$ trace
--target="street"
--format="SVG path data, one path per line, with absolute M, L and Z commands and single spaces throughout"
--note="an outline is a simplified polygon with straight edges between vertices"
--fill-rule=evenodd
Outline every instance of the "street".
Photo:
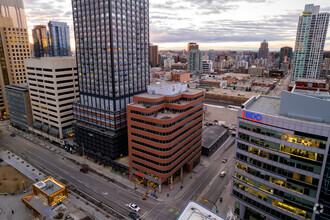
M 211 163 L 188 189 L 179 197 L 169 201 L 165 201 L 161 202 L 151 198 L 144 200 L 137 194 L 135 194 L 126 189 L 104 179 L 92 173 L 84 174 L 79 171 L 79 167 L 73 164 L 60 155 L 50 150 L 35 144 L 19 136 L 11 137 L 6 129 L 5 122 L 0 122 L 1 129 L 0 136 L 2 135 L 1 141 L 0 150 L 7 149 L 19 155 L 20 157 L 25 158 L 33 165 L 35 164 L 50 173 L 55 174 L 58 179 L 63 179 L 72 185 L 87 193 L 99 201 L 111 207 L 124 216 L 128 217 L 130 210 L 126 205 L 130 203 L 134 203 L 141 207 L 139 214 L 144 219 L 175 219 L 182 210 L 188 201 L 193 199 L 197 199 L 196 195 L 204 195 L 211 200 L 217 200 L 225 185 L 231 178 L 231 164 L 233 153 L 233 146 L 222 155 Z M 217 174 L 226 169 L 227 173 L 226 178 L 219 178 Z M 224 165 L 221 161 L 224 157 L 228 158 L 228 162 Z M 211 207 L 209 203 L 205 205 Z

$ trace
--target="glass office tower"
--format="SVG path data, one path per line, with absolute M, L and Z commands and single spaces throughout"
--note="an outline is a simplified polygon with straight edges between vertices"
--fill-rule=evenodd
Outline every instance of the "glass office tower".
M 312 4 L 308 4 L 310 5 L 305 5 L 305 9 L 299 19 L 296 38 L 295 48 L 292 65 L 291 80 L 295 80 L 299 78 L 318 79 L 320 74 L 320 70 L 323 60 L 323 54 L 325 43 L 326 36 L 328 28 L 329 18 L 329 13 L 319 13 L 320 6 L 315 6 Z
M 47 57 L 51 56 L 51 51 L 50 44 L 49 33 L 46 25 L 36 25 L 32 30 L 32 35 L 34 44 L 34 56 L 37 57 Z
M 76 44 L 76 52 L 80 92 L 80 103 L 74 104 L 74 116 L 77 121 L 75 128 L 75 141 L 77 145 L 77 150 L 91 157 L 109 165 L 109 158 L 113 159 L 128 152 L 127 140 L 126 109 L 127 104 L 133 101 L 133 96 L 144 92 L 149 82 L 149 0 L 143 0 L 73 0 L 73 14 Z
M 53 56 L 70 56 L 71 54 L 70 40 L 70 36 L 69 27 L 66 22 L 62 22 L 50 21 L 48 24 L 50 38 L 51 54 Z

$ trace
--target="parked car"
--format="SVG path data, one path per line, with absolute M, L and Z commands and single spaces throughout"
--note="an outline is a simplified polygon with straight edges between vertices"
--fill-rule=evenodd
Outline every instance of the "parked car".
M 226 173 L 227 172 L 223 171 L 220 173 L 220 177 L 225 177 Z
M 133 212 L 130 212 L 129 217 L 130 217 L 135 220 L 140 220 L 140 216 Z
M 15 137 L 16 135 L 13 133 L 10 134 L 11 137 Z
M 140 206 L 139 208 L 136 204 L 130 203 L 129 206 L 129 208 L 137 212 L 139 212 L 140 208 Z
M 88 174 L 88 169 L 86 168 L 81 168 L 80 171 L 81 172 L 86 174 L 87 172 Z
M 227 158 L 225 158 L 221 161 L 224 163 L 226 163 L 227 162 Z

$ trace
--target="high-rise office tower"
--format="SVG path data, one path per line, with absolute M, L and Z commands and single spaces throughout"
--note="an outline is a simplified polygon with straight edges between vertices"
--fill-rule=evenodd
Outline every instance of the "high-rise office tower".
M 155 67 L 159 66 L 158 51 L 158 45 L 154 45 L 151 43 L 149 47 L 149 55 L 150 61 L 149 59 L 151 67 Z
M 32 31 L 32 35 L 34 44 L 34 56 L 37 57 L 47 57 L 51 56 L 51 50 L 50 46 L 49 33 L 47 29 L 47 26 L 43 25 L 37 25 L 36 27 L 35 25 Z
M 5 86 L 8 85 L 26 83 L 25 59 L 30 57 L 29 41 L 28 36 L 27 29 L 14 26 L 12 18 L 8 17 L 2 17 L 0 14 L 0 64 L 1 62 L 0 71 L 0 116 L 9 114 L 8 107 L 6 99 Z
M 21 28 L 27 28 L 26 17 L 23 0 L 0 0 L 0 14 L 4 17 L 9 17 L 13 19 L 13 26 Z
M 51 21 L 48 23 L 50 42 L 51 52 L 51 56 L 70 56 L 71 54 L 70 39 L 70 34 L 69 27 L 66 22 L 61 22 Z
M 261 58 L 266 59 L 268 58 L 269 49 L 268 47 L 268 43 L 265 39 L 260 45 L 260 46 L 258 54 L 258 58 L 261 59 Z
M 281 65 L 283 62 L 288 63 L 290 63 L 292 56 L 293 48 L 291 47 L 282 47 L 280 51 L 279 60 L 279 67 L 281 67 Z
M 127 1 L 115 0 L 111 1 L 105 0 L 94 1 L 90 0 L 73 0 L 73 14 L 76 44 L 76 53 L 80 93 L 80 103 L 74 104 L 74 116 L 77 121 L 75 128 L 75 142 L 79 145 L 77 150 L 106 164 L 113 163 L 108 158 L 115 158 L 128 153 L 127 138 L 127 131 L 126 108 L 127 104 L 133 102 L 133 96 L 145 92 L 150 79 L 149 72 L 149 0 L 135 0 Z
M 188 53 L 188 64 L 187 69 L 195 72 L 198 73 L 202 72 L 203 67 L 202 64 L 202 60 L 203 56 L 202 52 L 198 49 L 190 49 L 190 51 Z
M 193 43 L 192 42 L 188 43 L 187 53 L 188 52 L 193 49 L 199 49 L 199 45 L 197 43 Z
M 236 201 L 235 212 L 240 215 L 240 219 L 256 219 L 260 220 L 273 219 L 299 220 L 310 219 L 319 219 L 326 220 L 330 219 L 330 169 L 329 165 L 330 159 L 329 149 L 330 145 L 330 96 L 317 94 L 312 95 L 310 90 L 306 95 L 300 90 L 290 92 L 283 91 L 281 97 L 260 96 L 252 98 L 243 104 L 243 108 L 238 110 L 238 128 L 236 136 L 236 148 L 235 152 L 232 194 Z M 320 207 L 323 207 L 322 213 Z
M 308 4 L 310 5 L 305 5 L 305 9 L 299 19 L 296 38 L 295 48 L 292 65 L 291 80 L 296 80 L 297 78 L 318 79 L 320 74 L 320 69 L 322 64 L 323 58 L 323 54 L 326 36 L 328 28 L 329 18 L 329 13 L 319 13 L 320 6 L 315 6 L 312 4 Z

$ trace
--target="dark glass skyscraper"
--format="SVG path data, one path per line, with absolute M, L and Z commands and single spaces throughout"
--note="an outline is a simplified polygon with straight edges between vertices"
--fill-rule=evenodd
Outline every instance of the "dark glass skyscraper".
M 49 30 L 50 39 L 51 51 L 51 55 L 54 56 L 67 56 L 71 55 L 70 38 L 69 25 L 68 27 L 67 23 L 63 22 L 50 21 L 48 24 Z
M 37 57 L 47 57 L 51 56 L 50 42 L 49 37 L 49 33 L 46 26 L 44 25 L 36 25 L 32 30 L 32 34 L 34 46 L 34 56 Z
M 75 141 L 78 145 L 77 150 L 106 164 L 108 163 L 108 158 L 115 158 L 128 152 L 127 141 L 126 110 L 127 104 L 133 101 L 133 96 L 146 91 L 146 87 L 149 82 L 149 0 L 144 0 L 72 0 L 76 47 L 77 66 L 79 75 L 80 103 L 74 104 L 74 117 L 77 121 L 75 128 Z

